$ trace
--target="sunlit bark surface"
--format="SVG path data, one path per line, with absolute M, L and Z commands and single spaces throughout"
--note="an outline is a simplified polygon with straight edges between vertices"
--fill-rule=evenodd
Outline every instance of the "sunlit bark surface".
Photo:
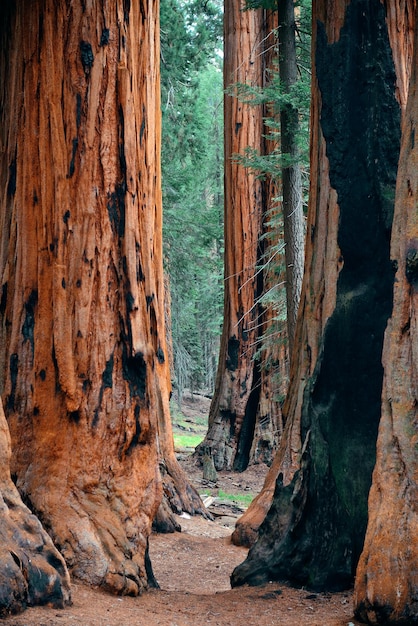
M 174 457 L 168 406 L 170 384 L 164 325 L 161 218 L 158 0 L 131 3 L 114 0 L 86 4 L 35 0 L 10 4 L 10 17 L 2 21 L 1 76 L 1 184 L 0 213 L 1 349 L 0 386 L 12 439 L 12 472 L 21 491 L 52 536 L 74 575 L 117 592 L 137 594 L 154 580 L 147 564 L 147 540 L 163 492 L 159 464 L 168 478 L 167 492 L 180 508 L 198 509 L 200 500 L 187 483 Z
M 314 49 L 311 156 L 311 190 L 307 229 L 305 274 L 296 335 L 296 349 L 290 375 L 290 388 L 284 409 L 286 423 L 281 445 L 260 498 L 249 508 L 244 520 L 254 537 L 274 494 L 272 504 L 246 561 L 233 572 L 231 584 L 258 583 L 281 578 L 316 589 L 340 589 L 351 585 L 362 548 L 367 521 L 367 499 L 374 462 L 383 375 L 381 357 L 384 330 L 391 310 L 393 274 L 390 263 L 389 242 L 400 135 L 400 108 L 395 96 L 396 78 L 383 5 L 378 1 L 354 0 L 350 3 L 319 0 L 313 5 L 313 41 Z

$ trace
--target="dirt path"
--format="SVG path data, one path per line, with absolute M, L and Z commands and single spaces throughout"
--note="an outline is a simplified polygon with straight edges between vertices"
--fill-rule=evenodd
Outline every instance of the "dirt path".
M 207 624 L 214 626 L 271 626 L 344 626 L 359 624 L 352 618 L 351 593 L 327 594 L 313 594 L 274 583 L 258 588 L 247 587 L 231 590 L 229 584 L 229 576 L 233 568 L 245 558 L 246 550 L 232 545 L 229 540 L 230 529 L 216 523 L 196 518 L 191 520 L 179 519 L 183 526 L 183 532 L 167 535 L 152 535 L 150 542 L 150 552 L 155 574 L 161 586 L 161 590 L 153 590 L 138 598 L 115 597 L 77 583 L 73 583 L 73 606 L 61 611 L 45 607 L 29 608 L 24 614 L 2 620 L 8 626 L 56 626 L 60 625 L 99 626 L 196 626 Z
M 239 510 L 236 504 L 215 500 L 212 509 L 216 514 L 214 523 L 198 517 L 194 518 L 179 517 L 183 532 L 166 535 L 153 534 L 150 539 L 150 554 L 155 575 L 162 589 L 151 591 L 138 598 L 115 597 L 75 582 L 73 584 L 73 605 L 62 611 L 45 607 L 31 608 L 21 615 L 2 620 L 6 626 L 133 626 L 199 626 L 205 624 L 220 626 L 344 626 L 360 624 L 352 618 L 352 598 L 350 592 L 335 594 L 313 594 L 303 590 L 296 590 L 282 584 L 272 583 L 260 588 L 247 587 L 230 590 L 229 577 L 234 567 L 245 559 L 247 551 L 232 545 L 229 538 Z M 263 482 L 263 473 L 258 467 L 242 474 L 221 474 L 218 485 L 205 485 L 200 477 L 201 473 L 189 456 L 181 460 L 185 468 L 200 491 L 205 490 L 214 494 L 221 489 L 222 493 L 257 491 Z
M 152 590 L 138 598 L 115 597 L 73 581 L 72 588 L 73 605 L 62 611 L 45 607 L 31 608 L 21 615 L 10 617 L 2 621 L 6 626 L 198 626 L 206 624 L 214 626 L 352 626 L 360 624 L 352 618 L 352 592 L 333 594 L 312 594 L 305 590 L 296 590 L 282 584 L 272 583 L 260 588 L 245 587 L 231 590 L 229 580 L 232 569 L 245 559 L 248 550 L 231 545 L 230 538 L 236 520 L 246 506 L 245 495 L 255 495 L 261 490 L 267 467 L 255 466 L 240 474 L 228 472 L 219 472 L 217 484 L 204 482 L 202 470 L 190 454 L 179 452 L 178 458 L 191 482 L 199 491 L 214 499 L 210 509 L 214 516 L 213 522 L 197 518 L 178 517 L 183 532 L 166 535 L 154 534 L 150 537 L 150 554 L 154 572 L 160 586 L 160 590 Z M 202 415 L 207 415 L 209 404 L 207 399 L 200 397 L 185 403 L 183 414 L 185 420 L 178 432 L 205 432 Z M 230 499 L 237 495 L 235 502 Z

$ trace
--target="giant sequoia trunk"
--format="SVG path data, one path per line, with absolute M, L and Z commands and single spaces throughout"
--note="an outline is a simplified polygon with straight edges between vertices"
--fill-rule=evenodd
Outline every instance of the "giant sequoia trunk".
M 393 269 L 390 262 L 389 245 L 400 135 L 400 108 L 395 96 L 395 73 L 384 7 L 378 0 L 357 0 L 347 1 L 316 0 L 313 11 L 313 43 L 314 47 L 311 172 L 312 181 L 307 231 L 306 266 L 290 386 L 285 408 L 286 425 L 274 470 L 278 476 L 272 505 L 259 531 L 259 537 L 244 563 L 237 567 L 232 576 L 232 584 L 258 583 L 281 578 L 316 589 L 341 589 L 351 584 L 362 548 L 367 521 L 367 500 L 374 463 L 383 374 L 381 362 L 383 335 L 392 304 Z
M 168 409 L 169 382 L 164 325 L 161 217 L 158 1 L 74 3 L 49 0 L 21 1 L 2 6 L 1 39 L 1 201 L 0 206 L 1 352 L 0 387 L 13 441 L 12 473 L 22 494 L 49 531 L 75 576 L 117 592 L 137 594 L 153 580 L 147 557 L 147 540 L 162 494 L 159 461 L 174 480 L 167 479 L 167 491 L 178 508 L 199 508 L 200 499 L 187 484 L 175 460 Z
M 392 233 L 391 257 L 397 269 L 395 280 L 393 312 L 386 331 L 383 355 L 384 375 L 382 412 L 377 443 L 377 457 L 369 499 L 369 518 L 364 547 L 356 573 L 355 596 L 356 612 L 360 618 L 373 624 L 418 624 L 418 520 L 417 501 L 418 497 L 417 412 L 418 391 L 416 373 L 418 364 L 416 350 L 418 338 L 417 316 L 418 296 L 418 226 L 417 211 L 418 185 L 418 152 L 415 135 L 418 124 L 418 31 L 415 29 L 415 42 L 407 109 L 403 124 L 402 144 L 398 174 L 394 221 Z M 411 9 L 406 27 L 411 30 L 418 22 Z
M 228 94 L 225 98 L 225 270 L 224 321 L 215 391 L 210 410 L 208 432 L 199 450 L 211 453 L 216 469 L 233 468 L 241 472 L 249 464 L 251 447 L 256 455 L 267 446 L 271 450 L 274 443 L 272 434 L 276 429 L 277 412 L 265 412 L 263 429 L 256 427 L 260 394 L 260 364 L 254 358 L 257 348 L 257 339 L 260 333 L 260 308 L 257 301 L 262 291 L 262 272 L 256 272 L 261 252 L 259 239 L 262 231 L 264 200 L 263 185 L 256 175 L 234 159 L 234 154 L 243 156 L 247 147 L 260 147 L 263 128 L 262 108 L 245 103 Z M 236 84 L 261 85 L 262 78 L 265 23 L 263 10 L 243 12 L 244 2 L 226 0 L 224 18 L 224 73 L 225 87 L 230 89 Z M 266 445 L 253 444 L 254 432 Z

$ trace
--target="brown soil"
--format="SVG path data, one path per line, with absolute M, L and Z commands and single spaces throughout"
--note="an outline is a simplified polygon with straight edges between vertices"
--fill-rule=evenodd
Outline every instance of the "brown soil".
M 159 590 L 151 590 L 139 598 L 116 597 L 73 581 L 72 588 L 73 605 L 63 610 L 41 607 L 30 608 L 20 615 L 2 620 L 8 626 L 62 626 L 71 625 L 94 626 L 199 626 L 203 624 L 222 626 L 271 626 L 353 626 L 359 624 L 352 616 L 352 592 L 332 594 L 315 594 L 303 589 L 293 589 L 285 584 L 271 583 L 262 587 L 244 587 L 231 590 L 228 580 L 233 568 L 245 559 L 248 550 L 231 545 L 230 535 L 243 506 L 239 499 L 235 502 L 218 497 L 219 491 L 228 494 L 256 493 L 262 488 L 266 467 L 256 466 L 241 474 L 219 472 L 217 485 L 204 482 L 201 469 L 190 455 L 182 453 L 179 458 L 191 481 L 199 491 L 215 498 L 209 507 L 215 521 L 204 520 L 200 517 L 178 517 L 183 532 L 165 535 L 153 534 L 150 539 L 150 554 L 154 572 L 160 586 Z

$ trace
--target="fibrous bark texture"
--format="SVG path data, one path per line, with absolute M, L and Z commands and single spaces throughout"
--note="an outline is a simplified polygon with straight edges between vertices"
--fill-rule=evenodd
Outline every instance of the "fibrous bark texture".
M 386 331 L 383 355 L 384 375 L 382 412 L 377 443 L 377 455 L 369 501 L 369 518 L 364 547 L 356 573 L 355 596 L 356 612 L 359 618 L 372 624 L 418 624 L 418 510 L 418 460 L 417 411 L 418 391 L 416 373 L 418 364 L 416 351 L 418 327 L 417 322 L 418 292 L 418 222 L 416 209 L 418 193 L 418 152 L 415 135 L 418 124 L 418 33 L 415 33 L 415 48 L 406 114 L 403 121 L 402 144 L 398 175 L 394 222 L 392 231 L 391 258 L 397 269 L 395 279 L 393 312 Z
M 10 472 L 11 444 L 9 431 L 0 399 L 0 618 L 19 611 L 27 606 L 43 604 L 48 604 L 61 609 L 71 601 L 68 571 L 64 561 L 39 521 L 23 503 L 17 490 L 11 479 Z
M 254 359 L 261 325 L 259 298 L 262 292 L 262 271 L 256 272 L 261 253 L 260 238 L 262 231 L 265 196 L 262 183 L 255 174 L 236 159 L 236 155 L 244 156 L 247 147 L 260 147 L 263 130 L 263 113 L 261 105 L 257 107 L 227 94 L 225 100 L 225 267 L 224 322 L 221 340 L 219 362 L 214 395 L 210 410 L 208 434 L 200 447 L 201 452 L 211 452 L 216 469 L 245 470 L 250 460 L 251 452 L 262 460 L 264 455 L 273 450 L 278 416 L 275 407 L 270 411 L 264 402 L 262 416 L 258 411 L 260 396 L 260 372 L 258 360 Z M 263 10 L 243 11 L 244 2 L 226 1 L 224 17 L 224 74 L 225 88 L 232 89 L 237 83 L 252 86 L 262 84 L 264 63 L 263 59 L 265 22 Z M 256 431 L 259 444 L 252 445 Z
M 158 1 L 74 3 L 36 0 L 12 3 L 1 25 L 1 195 L 0 212 L 1 347 L 0 387 L 13 441 L 12 474 L 16 476 L 17 486 L 50 533 L 74 575 L 118 593 L 139 594 L 154 579 L 147 564 L 147 538 L 163 492 L 159 464 L 182 483 L 185 507 L 193 508 L 199 497 L 187 484 L 175 460 L 168 409 L 169 383 L 164 321 L 161 220 L 159 62 Z
M 259 531 L 259 537 L 245 562 L 232 573 L 232 584 L 258 584 L 271 579 L 285 579 L 316 589 L 340 589 L 351 585 L 363 543 L 367 520 L 367 499 L 374 462 L 383 374 L 381 360 L 384 329 L 391 310 L 393 274 L 390 263 L 389 246 L 400 135 L 400 107 L 395 98 L 395 75 L 383 5 L 379 1 L 354 0 L 350 3 L 321 0 L 313 5 L 313 39 L 314 51 L 311 154 L 311 189 L 307 231 L 305 274 L 296 335 L 296 349 L 290 375 L 290 387 L 284 410 L 286 424 L 277 458 L 271 472 L 269 487 L 278 473 L 272 505 Z

